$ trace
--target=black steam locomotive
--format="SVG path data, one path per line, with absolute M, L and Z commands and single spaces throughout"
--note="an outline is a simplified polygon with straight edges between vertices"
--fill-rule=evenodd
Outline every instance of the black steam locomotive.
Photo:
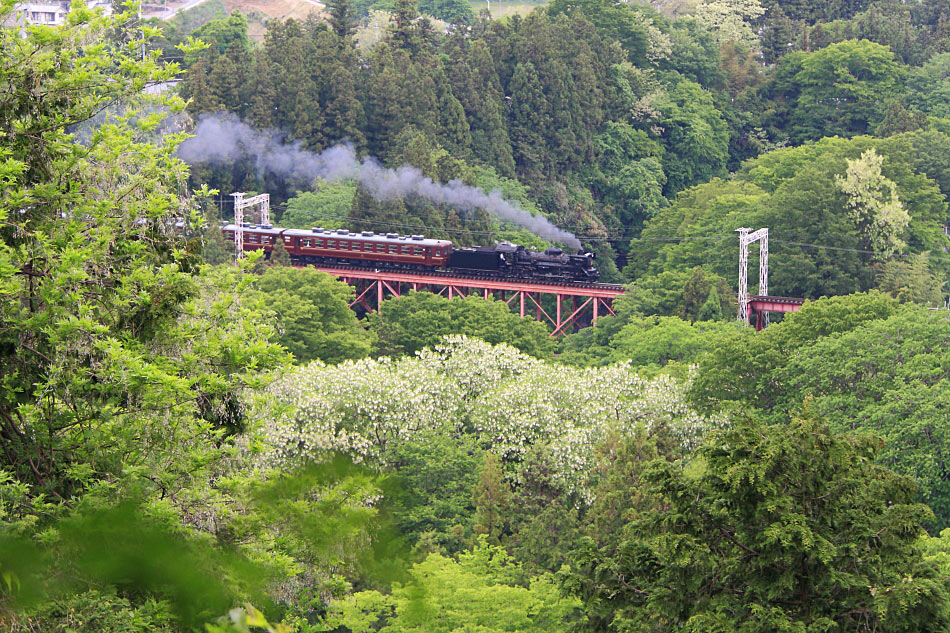
M 456 247 L 451 251 L 448 267 L 456 271 L 481 273 L 486 271 L 519 278 L 596 282 L 599 278 L 599 272 L 593 265 L 594 253 L 585 253 L 574 255 L 564 254 L 562 250 L 557 248 L 549 248 L 542 252 L 531 251 L 522 246 L 509 243 L 502 243 L 491 247 Z

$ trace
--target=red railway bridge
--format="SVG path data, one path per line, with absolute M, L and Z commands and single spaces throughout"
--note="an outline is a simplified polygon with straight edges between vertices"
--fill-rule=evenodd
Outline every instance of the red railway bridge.
M 549 323 L 553 329 L 550 336 L 556 337 L 596 323 L 600 316 L 614 315 L 613 300 L 624 292 L 623 286 L 614 284 L 586 283 L 574 284 L 526 280 L 521 281 L 492 278 L 352 268 L 317 266 L 318 270 L 328 273 L 355 287 L 356 297 L 349 306 L 369 312 L 376 311 L 385 298 L 400 296 L 412 290 L 425 290 L 448 298 L 474 296 L 503 301 L 509 306 L 517 309 L 521 317 L 532 317 L 539 321 Z M 759 331 L 766 325 L 765 314 L 772 312 L 781 313 L 799 311 L 805 300 L 801 298 L 756 295 L 750 296 L 747 322 Z
M 397 297 L 411 290 L 424 290 L 450 298 L 456 297 L 477 296 L 487 299 L 492 297 L 518 309 L 520 317 L 532 316 L 538 321 L 550 323 L 553 328 L 550 337 L 557 337 L 585 326 L 594 324 L 601 315 L 614 315 L 612 300 L 625 291 L 621 285 L 586 283 L 573 284 L 525 280 L 517 281 L 486 277 L 482 278 L 462 276 L 368 269 L 336 268 L 317 266 L 318 270 L 328 273 L 355 287 L 357 296 L 351 304 L 352 308 L 361 307 L 368 312 L 377 310 L 384 299 L 391 296 Z
M 767 324 L 765 317 L 766 313 L 777 312 L 782 313 L 799 311 L 806 300 L 802 298 L 772 296 L 754 295 L 749 298 L 749 311 L 747 315 L 747 323 L 754 323 L 756 331 L 761 331 Z

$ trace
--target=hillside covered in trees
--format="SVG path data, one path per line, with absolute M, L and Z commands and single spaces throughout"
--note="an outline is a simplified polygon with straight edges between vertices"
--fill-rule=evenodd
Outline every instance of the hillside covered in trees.
M 0 629 L 17 633 L 331 633 L 950 632 L 950 345 L 948 209 L 950 146 L 950 9 L 938 2 L 745 0 L 639 3 L 557 0 L 498 21 L 462 2 L 330 2 L 326 19 L 271 21 L 258 42 L 241 14 L 160 25 L 139 21 L 134 6 L 107 17 L 77 4 L 64 27 L 12 26 L 14 0 L 0 0 L 0 288 Z M 358 320 L 351 287 L 311 268 L 292 266 L 286 250 L 235 261 L 217 222 L 230 217 L 229 192 L 269 192 L 279 225 L 423 233 L 463 245 L 511 240 L 537 247 L 551 244 L 507 219 L 410 196 L 380 202 L 356 180 L 306 181 L 256 160 L 249 147 L 236 160 L 183 160 L 182 143 L 209 117 L 236 119 L 305 153 L 342 145 L 384 167 L 412 166 L 429 178 L 494 191 L 576 235 L 597 257 L 604 279 L 627 285 L 612 315 L 560 339 L 496 301 L 409 292 Z M 735 321 L 736 227 L 770 228 L 771 292 L 811 300 L 760 333 Z M 355 36 L 383 11 L 391 15 L 375 39 Z

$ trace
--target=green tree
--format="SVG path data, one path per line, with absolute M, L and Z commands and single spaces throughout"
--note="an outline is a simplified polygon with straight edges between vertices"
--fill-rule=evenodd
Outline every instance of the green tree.
M 867 132 L 882 119 L 887 103 L 898 96 L 905 72 L 887 47 L 864 40 L 853 40 L 834 44 L 800 58 L 801 70 L 793 77 L 801 91 L 791 117 L 790 135 L 793 141 L 798 141 L 836 135 L 847 137 Z
M 509 120 L 509 131 L 515 163 L 519 173 L 526 173 L 530 176 L 539 177 L 545 163 L 543 155 L 545 151 L 543 134 L 554 124 L 550 119 L 549 108 L 541 80 L 532 62 L 517 65 L 508 87 L 511 100 Z
M 803 398 L 813 398 L 813 410 L 827 419 L 834 429 L 854 429 L 883 437 L 884 445 L 877 455 L 884 464 L 917 481 L 922 499 L 935 510 L 940 528 L 946 526 L 950 515 L 950 491 L 943 438 L 950 432 L 946 418 L 941 412 L 950 395 L 950 383 L 943 375 L 945 361 L 943 349 L 950 337 L 950 319 L 945 311 L 931 311 L 915 306 L 907 306 L 892 317 L 868 322 L 840 335 L 824 337 L 804 346 L 789 356 L 787 363 L 771 372 L 771 380 L 779 386 L 775 391 L 782 395 L 781 409 L 794 410 L 793 404 Z
M 873 250 L 881 256 L 886 257 L 903 249 L 906 245 L 900 237 L 911 219 L 898 197 L 896 184 L 882 175 L 881 170 L 883 159 L 873 148 L 862 154 L 858 160 L 848 160 L 848 166 L 845 177 L 835 176 L 835 183 L 848 197 L 848 204 L 850 215 L 863 239 L 863 244 L 866 250 Z
M 553 578 L 548 576 L 525 579 L 523 568 L 502 549 L 482 542 L 472 552 L 460 554 L 458 562 L 433 553 L 425 561 L 415 564 L 411 571 L 412 583 L 394 586 L 391 597 L 375 591 L 359 592 L 349 599 L 335 603 L 323 625 L 327 631 L 342 626 L 354 633 L 369 633 L 377 630 L 383 633 L 451 633 L 456 630 L 483 633 L 561 633 L 569 630 L 570 622 L 579 604 L 576 600 L 562 597 Z
M 432 551 L 452 555 L 467 548 L 471 543 L 474 525 L 475 505 L 472 492 L 478 481 L 480 454 L 471 438 L 440 435 L 432 433 L 416 442 L 407 442 L 393 448 L 391 460 L 394 472 L 398 474 L 400 483 L 395 496 L 388 500 L 393 503 L 394 518 L 402 533 L 417 550 L 427 553 Z
M 221 224 L 216 206 L 210 201 L 205 204 L 206 209 L 204 218 L 202 255 L 205 263 L 215 266 L 234 262 L 234 243 L 225 239 L 221 229 Z
M 500 459 L 492 453 L 486 451 L 478 476 L 478 480 L 473 490 L 473 497 L 476 510 L 474 530 L 478 534 L 486 535 L 488 543 L 498 544 L 505 530 L 506 525 L 509 519 L 508 515 L 511 502 L 511 491 L 504 479 Z
M 849 164 L 872 148 L 881 157 L 880 176 L 895 185 L 897 198 L 911 220 L 897 233 L 892 227 L 885 233 L 906 242 L 907 253 L 934 252 L 950 245 L 940 226 L 946 213 L 944 195 L 937 185 L 947 177 L 938 158 L 944 154 L 944 135 L 916 132 L 883 139 L 860 137 L 851 139 L 831 138 L 798 147 L 777 149 L 746 162 L 730 181 L 713 180 L 680 193 L 674 201 L 647 222 L 640 237 L 632 241 L 625 274 L 636 281 L 633 294 L 676 309 L 672 290 L 680 286 L 675 280 L 697 266 L 724 279 L 735 279 L 735 251 L 725 246 L 734 240 L 734 230 L 740 226 L 769 227 L 773 236 L 786 235 L 770 242 L 770 254 L 786 264 L 770 270 L 770 290 L 775 294 L 813 298 L 862 291 L 874 287 L 876 257 L 865 244 L 876 231 L 863 232 L 855 222 L 847 195 L 835 181 L 835 175 L 845 175 Z M 888 185 L 872 198 L 883 204 L 894 200 Z M 946 274 L 943 260 L 930 258 L 930 265 L 939 278 Z M 750 271 L 757 265 L 757 252 L 750 253 Z M 673 314 L 660 308 L 642 313 Z M 721 299 L 726 299 L 723 286 L 718 288 Z M 875 179 L 879 187 L 885 187 L 884 180 Z M 665 275 L 667 284 L 656 283 Z M 724 315 L 728 313 L 728 303 L 723 304 Z M 637 289 L 649 290 L 651 297 Z
M 327 5 L 330 11 L 330 26 L 334 33 L 343 41 L 352 41 L 351 38 L 358 24 L 352 4 L 349 0 L 328 0 Z
M 383 301 L 378 313 L 369 315 L 369 329 L 378 336 L 377 353 L 385 355 L 411 355 L 424 348 L 436 345 L 446 335 L 459 334 L 479 338 L 493 344 L 506 343 L 532 356 L 543 357 L 551 355 L 555 344 L 542 324 L 513 314 L 505 303 L 473 296 L 449 299 L 428 292 L 412 292 L 404 296 Z
M 688 464 L 659 461 L 645 475 L 660 496 L 659 506 L 624 526 L 624 540 L 615 554 L 591 548 L 581 553 L 571 577 L 574 593 L 584 600 L 591 630 L 680 629 L 690 631 L 902 631 L 939 630 L 948 625 L 948 589 L 935 564 L 927 562 L 917 542 L 931 511 L 914 501 L 913 482 L 874 463 L 878 440 L 869 437 L 833 434 L 826 424 L 810 417 L 771 427 L 754 421 L 736 420 L 728 429 L 715 433 Z
M 633 366 L 639 368 L 662 367 L 672 362 L 678 363 L 685 369 L 689 364 L 694 363 L 704 354 L 715 348 L 722 335 L 739 326 L 732 323 L 698 321 L 692 324 L 676 317 L 653 317 L 633 318 L 609 341 L 611 349 L 610 360 L 630 360 Z
M 661 139 L 666 149 L 663 160 L 663 170 L 667 178 L 664 194 L 669 197 L 685 188 L 710 179 L 724 172 L 728 156 L 729 130 L 720 112 L 716 109 L 711 96 L 697 84 L 687 80 L 681 80 L 674 85 L 657 105 L 660 115 L 658 122 L 662 129 Z
M 247 17 L 239 11 L 235 11 L 228 16 L 210 20 L 193 31 L 192 36 L 210 45 L 210 51 L 214 53 L 223 54 L 232 48 L 238 48 L 246 51 L 250 50 L 250 41 L 248 37 L 248 26 Z
M 284 245 L 283 240 L 278 239 L 271 252 L 267 262 L 267 267 L 286 267 L 291 266 L 291 259 Z
M 470 24 L 475 20 L 475 15 L 470 3 L 464 0 L 422 0 L 419 4 L 419 10 L 423 13 L 452 24 L 459 25 Z
M 907 89 L 906 98 L 907 105 L 914 110 L 942 118 L 950 118 L 950 52 L 945 52 L 933 56 L 922 67 L 910 69 L 906 84 Z
M 228 296 L 240 285 L 234 277 L 217 282 L 196 277 L 198 261 L 176 236 L 175 217 L 183 211 L 197 223 L 202 216 L 190 199 L 178 196 L 187 171 L 174 157 L 177 139 L 154 134 L 162 115 L 140 115 L 151 98 L 141 93 L 146 83 L 172 79 L 174 69 L 127 56 L 124 48 L 104 49 L 84 45 L 126 22 L 125 17 L 103 18 L 78 9 L 65 28 L 29 33 L 0 28 L 0 83 L 11 87 L 0 118 L 4 130 L 17 130 L 0 139 L 0 212 L 5 227 L 0 233 L 0 419 L 5 430 L 0 441 L 6 469 L 38 495 L 66 501 L 100 482 L 124 483 L 183 478 L 173 489 L 186 485 L 188 467 L 176 452 L 183 445 L 191 446 L 199 462 L 219 452 L 210 442 L 231 424 L 242 424 L 240 413 L 216 426 L 219 411 L 235 400 L 250 371 L 278 363 L 280 356 L 266 341 L 268 327 L 246 322 L 248 305 L 238 299 L 225 308 L 210 298 Z M 91 132 L 82 146 L 70 132 L 110 105 L 123 115 Z M 156 104 L 178 112 L 183 104 L 175 97 L 162 96 Z M 37 89 L 23 90 L 18 78 L 26 68 Z M 4 21 L 13 6 L 2 5 Z M 81 94 L 82 98 L 64 99 L 65 94 Z
M 913 113 L 907 110 L 904 99 L 898 98 L 888 104 L 881 122 L 877 125 L 874 131 L 876 136 L 885 137 L 921 129 L 926 129 L 928 125 L 928 116 L 922 113 Z
M 514 161 L 507 126 L 506 110 L 504 96 L 489 48 L 483 40 L 477 40 L 471 43 L 470 49 L 473 92 L 467 100 L 462 92 L 459 97 L 471 127 L 473 155 L 484 164 L 493 166 L 500 175 L 510 177 L 514 176 Z
M 617 221 L 629 237 L 636 235 L 644 222 L 668 204 L 662 193 L 667 179 L 662 167 L 663 148 L 644 131 L 636 129 L 630 124 L 610 121 L 606 123 L 602 132 L 594 137 L 594 148 L 599 161 L 589 173 L 588 180 L 592 189 L 607 203 L 617 207 Z
M 332 183 L 319 183 L 314 192 L 299 192 L 287 201 L 285 209 L 280 220 L 281 226 L 289 228 L 308 229 L 316 227 L 331 229 L 343 227 L 352 207 L 357 187 L 356 183 L 343 181 Z
M 659 15 L 651 11 L 644 6 L 612 3 L 601 0 L 555 0 L 548 5 L 548 11 L 552 16 L 563 15 L 572 15 L 579 11 L 608 39 L 620 42 L 629 60 L 638 65 L 644 65 L 648 63 L 651 46 L 651 35 L 658 30 L 654 24 L 655 18 L 658 22 Z
M 423 43 L 417 22 L 419 18 L 416 0 L 395 0 L 393 6 L 393 21 L 390 27 L 390 35 L 394 48 L 414 54 L 421 50 Z
M 696 320 L 703 321 L 721 321 L 723 317 L 722 303 L 719 292 L 716 286 L 712 286 L 706 300 L 701 307 Z
M 877 277 L 877 288 L 901 302 L 913 302 L 932 307 L 940 307 L 946 302 L 944 298 L 948 290 L 945 281 L 940 281 L 931 271 L 928 260 L 927 254 L 921 254 L 905 260 L 891 260 L 883 263 L 878 270 Z
M 218 228 L 204 225 L 199 203 L 186 193 L 187 169 L 175 156 L 180 135 L 160 133 L 167 113 L 181 113 L 185 104 L 172 94 L 147 95 L 145 87 L 174 79 L 176 68 L 162 66 L 155 55 L 140 59 L 139 29 L 128 14 L 107 17 L 77 5 L 61 28 L 0 28 L 0 76 L 5 106 L 0 111 L 0 313 L 0 470 L 4 617 L 48 630 L 95 630 L 190 629 L 201 625 L 203 615 L 254 595 L 270 572 L 216 545 L 235 506 L 225 481 L 233 473 L 225 463 L 236 456 L 235 436 L 248 426 L 247 393 L 268 383 L 263 374 L 284 365 L 287 355 L 269 341 L 274 331 L 260 316 L 261 305 L 249 291 L 250 276 L 233 267 L 202 267 L 193 235 Z M 39 619 L 18 611 L 18 601 L 35 591 L 49 590 L 49 601 L 31 605 Z M 0 4 L 0 24 L 13 19 L 14 2 Z M 33 562 L 15 573 L 11 565 L 36 552 Z M 107 38 L 117 31 L 130 46 L 115 45 Z M 241 569 L 258 572 L 250 584 Z
M 752 26 L 766 12 L 759 0 L 706 0 L 697 7 L 696 17 L 700 24 L 712 32 L 720 46 L 729 42 L 755 48 L 759 44 Z
M 318 359 L 331 364 L 348 359 L 366 357 L 372 348 L 372 336 L 365 332 L 348 305 L 353 296 L 353 288 L 313 268 L 278 267 L 269 268 L 261 275 L 256 284 L 265 305 L 276 314 L 280 334 L 279 341 L 302 363 Z
M 784 320 L 767 328 L 763 334 L 757 335 L 748 328 L 736 328 L 730 336 L 723 337 L 706 357 L 702 358 L 690 395 L 693 404 L 702 410 L 713 410 L 731 403 L 737 403 L 778 414 L 777 404 L 784 399 L 783 386 L 775 381 L 774 371 L 787 363 L 789 357 L 824 337 L 834 337 L 877 320 L 889 318 L 897 312 L 898 303 L 877 290 L 866 293 L 827 298 L 804 303 L 800 311 L 786 315 Z

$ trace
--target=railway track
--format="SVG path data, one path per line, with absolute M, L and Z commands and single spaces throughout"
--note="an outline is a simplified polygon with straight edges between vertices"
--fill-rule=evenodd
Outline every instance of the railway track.
M 371 266 L 349 266 L 305 263 L 301 262 L 294 265 L 309 266 L 316 266 L 323 269 L 345 272 L 386 272 L 423 277 L 430 277 L 434 275 L 441 275 L 460 280 L 510 282 L 521 282 L 544 285 L 616 291 L 623 291 L 623 285 L 588 282 L 568 281 L 555 279 L 523 278 L 499 275 L 461 273 L 457 271 L 423 271 L 410 269 L 382 268 Z

